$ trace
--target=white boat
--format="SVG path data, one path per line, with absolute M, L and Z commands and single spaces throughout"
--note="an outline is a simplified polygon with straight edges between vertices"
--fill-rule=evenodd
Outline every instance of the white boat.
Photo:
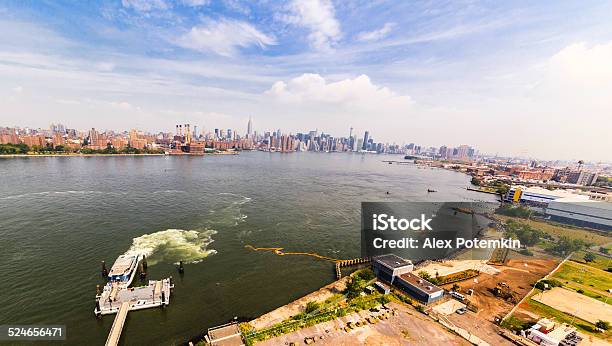
M 108 280 L 121 288 L 129 286 L 132 282 L 138 270 L 138 266 L 145 256 L 141 254 L 125 254 L 118 257 L 114 263 L 108 275 Z

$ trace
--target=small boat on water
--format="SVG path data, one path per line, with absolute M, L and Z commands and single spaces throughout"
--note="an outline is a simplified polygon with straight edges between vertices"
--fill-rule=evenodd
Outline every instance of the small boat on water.
M 130 286 L 138 270 L 139 263 L 143 260 L 144 256 L 143 254 L 125 254 L 119 256 L 114 263 L 108 275 L 108 281 L 117 284 L 117 286 L 126 288 Z
M 431 189 L 427 189 L 428 194 L 429 193 L 436 192 L 438 191 Z

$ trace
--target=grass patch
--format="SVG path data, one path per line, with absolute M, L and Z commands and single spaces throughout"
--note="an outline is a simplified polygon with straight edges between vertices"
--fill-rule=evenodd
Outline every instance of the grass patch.
M 597 292 L 593 290 L 590 290 L 573 282 L 569 282 L 568 284 L 565 284 L 565 287 L 573 290 L 579 293 L 602 302 L 606 302 L 606 294 L 603 292 Z M 607 299 L 607 304 L 608 304 L 612 305 L 612 298 Z
M 560 279 L 564 284 L 569 281 L 572 281 L 577 283 L 595 288 L 602 291 L 612 287 L 612 274 L 596 268 L 570 261 L 566 261 L 553 276 L 554 277 Z
M 511 316 L 504 320 L 501 325 L 505 328 L 514 331 L 520 331 L 529 328 L 532 324 L 532 323 L 513 316 Z
M 502 215 L 496 215 L 496 217 L 504 221 L 513 220 L 525 223 L 534 229 L 538 229 L 544 232 L 557 237 L 565 236 L 571 239 L 583 240 L 588 243 L 592 243 L 598 245 L 603 245 L 610 242 L 610 237 L 593 231 L 568 225 L 564 225 L 537 220 L 529 219 L 530 220 L 510 217 Z
M 591 262 L 585 262 L 584 258 L 587 252 L 583 250 L 577 252 L 572 255 L 571 260 L 577 262 L 599 269 L 604 270 L 604 271 L 611 267 L 612 267 L 612 259 L 592 252 L 590 253 L 594 255 L 595 260 Z

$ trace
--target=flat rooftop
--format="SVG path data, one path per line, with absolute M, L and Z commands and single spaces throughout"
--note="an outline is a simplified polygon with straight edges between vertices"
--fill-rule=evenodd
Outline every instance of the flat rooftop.
M 421 278 L 418 276 L 411 273 L 406 273 L 399 276 L 399 278 L 412 286 L 417 289 L 429 295 L 436 293 L 444 290 L 434 285 L 426 280 Z
M 402 267 L 409 265 L 412 265 L 412 261 L 404 259 L 396 255 L 392 254 L 388 254 L 384 255 L 378 256 L 374 258 L 375 261 L 380 263 L 389 268 L 394 269 Z
M 234 323 L 228 325 L 209 329 L 208 334 L 210 341 L 211 345 L 216 346 L 242 346 L 243 343 L 240 331 L 238 325 Z

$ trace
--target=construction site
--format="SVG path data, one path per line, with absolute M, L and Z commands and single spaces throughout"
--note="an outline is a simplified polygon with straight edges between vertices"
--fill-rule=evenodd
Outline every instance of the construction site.
M 442 316 L 442 320 L 453 326 L 468 332 L 468 338 L 474 336 L 489 344 L 505 344 L 509 341 L 500 334 L 501 329 L 499 325 L 504 317 L 531 291 L 533 285 L 557 266 L 560 260 L 552 257 L 536 259 L 521 255 L 515 252 L 510 252 L 503 261 L 487 262 L 481 261 L 453 261 L 437 263 L 432 267 L 448 276 L 456 275 L 468 271 L 477 271 L 477 275 L 440 285 L 444 290 L 458 293 L 458 298 L 443 302 L 431 310 Z M 467 309 L 460 314 L 455 312 L 462 308 Z

